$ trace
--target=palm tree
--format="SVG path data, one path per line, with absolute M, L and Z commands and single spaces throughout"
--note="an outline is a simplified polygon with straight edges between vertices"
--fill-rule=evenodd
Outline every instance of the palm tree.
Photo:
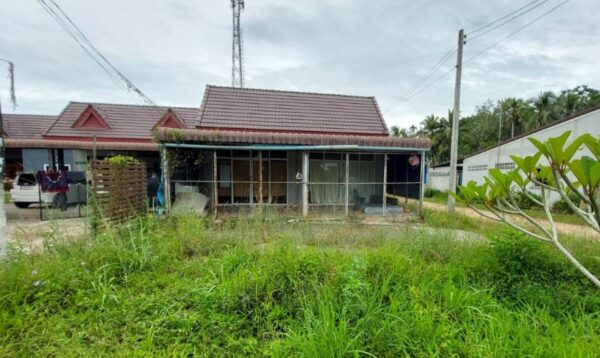
M 534 109 L 533 123 L 530 123 L 530 127 L 538 127 L 556 119 L 555 110 L 555 106 L 556 96 L 553 92 L 547 91 L 539 94 L 538 97 L 532 100 L 532 104 Z
M 431 138 L 433 138 L 438 130 L 439 126 L 439 118 L 432 114 L 426 117 L 421 123 L 422 128 L 420 129 L 421 135 Z
M 526 118 L 527 106 L 526 102 L 524 100 L 511 97 L 513 98 L 507 98 L 499 102 L 499 106 L 502 111 L 502 119 L 507 120 L 510 125 L 510 134 L 513 139 L 515 135 L 515 127 L 519 127 L 522 126 Z

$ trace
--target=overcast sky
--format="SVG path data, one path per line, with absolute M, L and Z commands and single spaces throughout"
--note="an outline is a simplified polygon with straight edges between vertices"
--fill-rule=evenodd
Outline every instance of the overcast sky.
M 532 0 L 493 1 L 465 0 L 440 1 L 428 0 L 307 0 L 297 1 L 247 0 L 242 19 L 247 87 L 375 96 L 384 110 L 426 73 L 457 40 L 457 32 L 462 27 L 468 32 L 526 4 Z M 206 84 L 231 85 L 231 9 L 229 0 L 55 0 L 66 11 L 98 49 L 151 98 L 160 105 L 199 106 Z M 487 99 L 495 100 L 508 96 L 530 97 L 544 90 L 560 90 L 584 83 L 600 89 L 600 5 L 597 0 L 571 0 L 551 14 L 465 65 L 463 73 L 462 112 L 466 116 Z M 54 21 L 35 0 L 0 0 L 0 57 L 12 60 L 16 66 L 17 113 L 57 114 L 70 101 L 136 103 L 141 102 L 118 88 L 111 80 Z M 408 101 L 383 113 L 388 125 L 408 126 L 419 123 L 427 114 L 445 115 L 453 103 L 454 71 Z M 465 60 L 556 5 L 563 0 L 548 0 L 535 10 L 465 45 Z M 0 62 L 0 91 L 4 112 L 11 112 L 8 102 L 9 83 L 5 76 L 4 64 Z M 456 61 L 453 56 L 432 79 L 451 69 Z

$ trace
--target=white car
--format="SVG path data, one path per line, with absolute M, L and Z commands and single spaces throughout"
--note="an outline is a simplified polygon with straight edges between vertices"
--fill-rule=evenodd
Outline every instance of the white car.
M 69 189 L 66 193 L 40 192 L 35 174 L 31 173 L 24 173 L 17 175 L 13 183 L 13 187 L 10 191 L 11 202 L 19 208 L 26 208 L 32 204 L 40 203 L 65 210 L 67 205 L 87 202 L 87 191 L 85 183 L 85 179 L 81 180 L 82 176 L 76 174 L 77 172 L 68 173 L 68 179 L 76 178 L 77 180 L 68 180 Z

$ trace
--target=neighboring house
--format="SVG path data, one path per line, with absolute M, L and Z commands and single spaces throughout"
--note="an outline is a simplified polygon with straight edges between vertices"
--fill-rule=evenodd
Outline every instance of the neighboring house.
M 430 146 L 429 139 L 391 137 L 374 97 L 366 97 L 326 94 L 207 86 L 195 129 L 158 128 L 157 133 L 161 143 L 167 203 L 190 192 L 202 193 L 210 203 L 214 214 L 219 210 L 229 211 L 256 205 L 268 205 L 273 208 L 301 210 L 305 216 L 310 212 L 332 211 L 345 212 L 356 211 L 379 214 L 396 214 L 403 211 L 391 197 L 401 197 L 403 205 L 410 199 L 422 199 L 424 164 L 423 159 Z
M 193 127 L 199 108 L 159 107 L 117 104 L 70 102 L 58 116 L 12 115 L 4 115 L 7 153 L 7 173 L 10 178 L 19 170 L 29 172 L 50 168 L 60 168 L 83 171 L 92 155 L 95 140 L 96 154 L 97 158 L 119 154 L 130 155 L 146 162 L 149 170 L 157 172 L 161 169 L 158 153 L 158 146 L 154 140 L 154 130 L 158 127 L 180 128 Z
M 2 114 L 4 131 L 3 136 L 8 143 L 5 152 L 5 160 L 6 164 L 5 171 L 5 175 L 10 178 L 14 178 L 17 172 L 25 170 L 33 170 L 30 168 L 41 168 L 45 164 L 51 162 L 47 150 L 31 148 L 15 147 L 10 145 L 16 141 L 39 141 L 44 140 L 42 136 L 52 123 L 56 120 L 56 116 L 42 115 L 8 114 Z
M 480 151 L 463 158 L 463 173 L 462 182 L 467 183 L 470 181 L 474 181 L 480 184 L 484 183 L 484 178 L 487 174 L 489 169 L 496 168 L 505 171 L 514 169 L 515 165 L 509 155 L 514 155 L 522 157 L 534 155 L 537 151 L 529 139 L 533 137 L 540 141 L 544 141 L 552 137 L 556 137 L 561 135 L 567 131 L 572 131 L 570 141 L 576 137 L 586 133 L 596 136 L 600 136 L 600 105 L 592 108 L 579 112 L 520 135 L 500 143 L 500 145 Z M 582 149 L 574 155 L 575 159 L 579 158 L 584 155 L 590 155 L 587 149 Z M 531 189 L 540 193 L 540 188 L 532 185 Z M 542 158 L 539 163 L 547 164 L 546 160 Z M 557 199 L 556 194 L 552 199 Z

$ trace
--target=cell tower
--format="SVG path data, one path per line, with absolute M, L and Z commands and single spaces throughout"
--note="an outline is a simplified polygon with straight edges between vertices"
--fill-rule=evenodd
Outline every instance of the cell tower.
M 233 31 L 232 54 L 232 87 L 244 88 L 243 59 L 242 32 L 240 22 L 240 15 L 244 8 L 244 0 L 231 0 L 231 3 L 233 15 Z

